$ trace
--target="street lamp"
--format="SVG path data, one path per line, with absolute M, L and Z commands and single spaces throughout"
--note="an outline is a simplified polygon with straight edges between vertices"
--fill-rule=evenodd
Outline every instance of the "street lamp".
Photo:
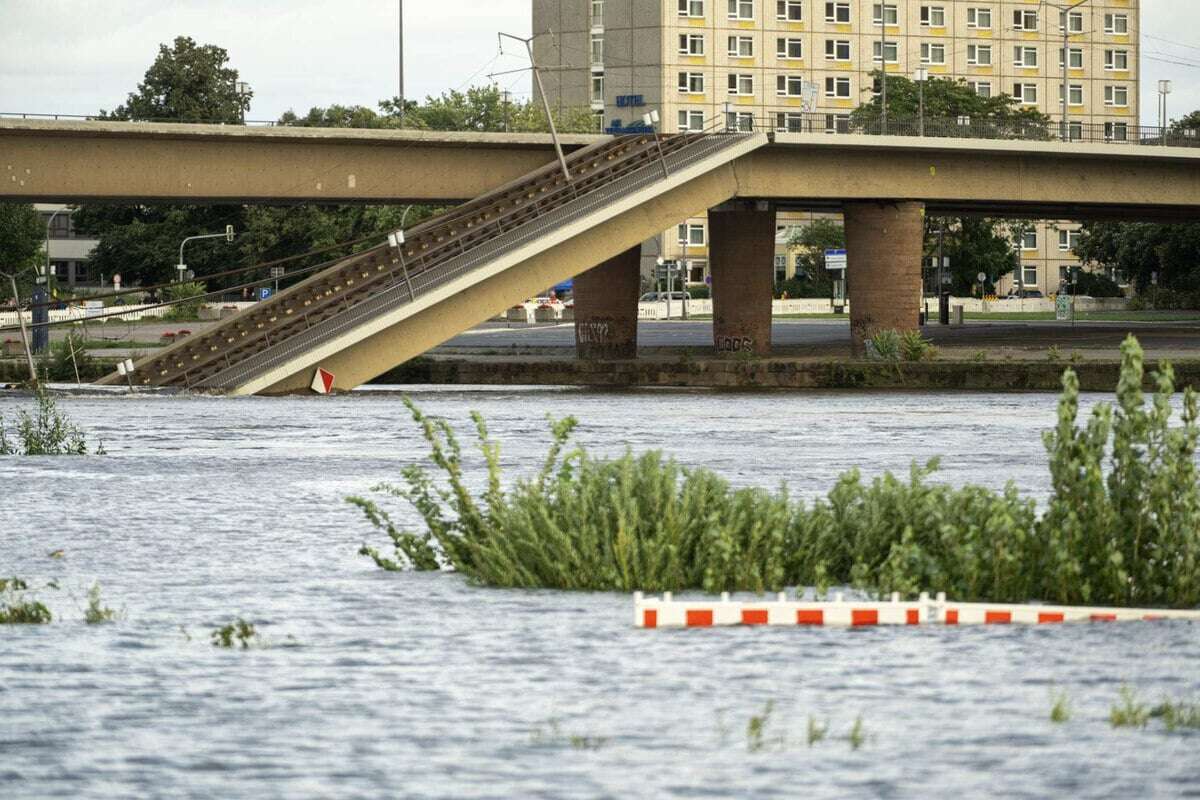
M 243 81 L 237 81 L 235 84 L 235 89 L 239 99 L 239 106 L 241 122 L 244 126 L 245 123 L 245 114 L 246 108 L 244 98 L 250 94 L 250 87 L 248 83 Z
M 918 130 L 918 135 L 922 137 L 925 135 L 924 120 L 924 86 L 928 78 L 929 72 L 928 68 L 923 66 L 918 68 L 914 71 L 913 78 L 918 83 L 919 93 L 919 107 Z
M 1069 138 L 1069 124 L 1068 120 L 1069 102 L 1069 79 L 1070 57 L 1069 53 L 1070 27 L 1069 12 L 1089 2 L 1089 0 L 1078 0 L 1080 1 L 1063 5 L 1047 2 L 1047 6 L 1059 10 L 1061 17 L 1061 26 L 1063 30 L 1063 44 L 1061 53 L 1063 62 L 1062 93 L 1062 106 L 1061 139 L 1066 142 Z
M 1166 135 L 1165 130 L 1168 124 L 1167 105 L 1167 96 L 1172 92 L 1172 81 L 1168 80 L 1159 80 L 1158 83 L 1160 121 L 1161 134 L 1165 142 Z
M 225 238 L 227 242 L 232 243 L 235 237 L 235 234 L 233 225 L 227 225 L 224 233 L 192 236 L 186 238 L 181 242 L 179 250 L 179 260 L 176 268 L 179 273 L 179 282 L 183 283 L 186 278 L 187 265 L 184 261 L 184 246 L 189 242 L 197 240 L 217 238 Z
M 642 121 L 644 126 L 650 129 L 654 133 L 656 144 L 660 158 L 660 162 L 665 179 L 670 177 L 661 143 L 656 127 L 660 120 L 660 116 L 658 110 L 651 110 L 643 115 Z

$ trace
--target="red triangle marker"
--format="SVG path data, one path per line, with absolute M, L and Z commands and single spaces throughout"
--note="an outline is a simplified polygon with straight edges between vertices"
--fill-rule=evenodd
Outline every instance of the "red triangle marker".
M 320 394 L 329 394 L 332 390 L 334 382 L 334 375 L 330 372 L 322 368 L 318 368 L 311 385 L 312 390 Z

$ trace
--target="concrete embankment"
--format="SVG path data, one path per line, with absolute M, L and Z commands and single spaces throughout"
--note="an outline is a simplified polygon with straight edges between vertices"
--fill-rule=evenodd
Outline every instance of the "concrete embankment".
M 555 385 L 621 388 L 642 387 L 730 388 L 745 389 L 880 389 L 1006 391 L 1059 391 L 1065 367 L 1076 370 L 1083 390 L 1111 392 L 1119 377 L 1118 360 L 1089 360 L 1076 363 L 1042 360 L 894 362 L 771 358 L 754 360 L 681 358 L 672 360 L 646 358 L 626 361 L 584 361 L 567 358 L 527 357 L 460 357 L 438 356 L 417 358 L 371 382 L 379 384 L 520 385 Z M 1200 359 L 1173 363 L 1179 388 L 1190 385 L 1200 390 Z M 1148 374 L 1157 367 L 1157 361 L 1147 360 L 1147 387 L 1151 386 Z

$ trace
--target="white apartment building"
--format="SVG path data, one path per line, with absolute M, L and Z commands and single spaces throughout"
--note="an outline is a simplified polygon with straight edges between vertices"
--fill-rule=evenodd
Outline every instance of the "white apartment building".
M 837 132 L 846 129 L 850 111 L 872 98 L 881 61 L 889 74 L 911 77 L 922 67 L 930 77 L 963 79 L 980 95 L 1009 94 L 1062 124 L 1064 67 L 1067 73 L 1067 130 L 1100 130 L 1120 140 L 1137 124 L 1139 109 L 1139 0 L 1089 0 L 1064 13 L 1042 0 L 578 0 L 532 0 L 535 52 L 551 103 L 561 108 L 591 107 L 604 131 L 636 130 L 645 111 L 658 110 L 663 131 L 697 131 L 716 125 Z M 1041 223 L 1021 244 L 1021 277 L 1026 287 L 1055 292 L 1066 270 L 1079 262 L 1069 251 L 1078 225 Z M 661 256 L 686 259 L 690 281 L 700 284 L 707 275 L 707 222 L 700 216 L 661 236 Z M 812 215 L 781 212 L 779 230 L 802 223 Z M 787 257 L 776 260 L 781 276 L 794 273 L 794 263 Z M 1015 274 L 1001 283 L 1002 292 L 1015 282 Z

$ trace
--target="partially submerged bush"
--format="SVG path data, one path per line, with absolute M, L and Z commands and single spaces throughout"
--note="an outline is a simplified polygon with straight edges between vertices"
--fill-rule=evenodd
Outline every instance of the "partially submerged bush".
M 374 491 L 410 501 L 425 521 L 424 533 L 403 532 L 372 499 L 348 498 L 394 545 L 390 557 L 365 544 L 360 552 L 384 568 L 430 570 L 446 565 L 483 584 L 508 587 L 608 590 L 778 590 L 788 586 L 847 584 L 877 593 L 939 590 L 964 600 L 1165 605 L 1190 608 L 1200 602 L 1200 490 L 1194 458 L 1199 434 L 1196 394 L 1185 393 L 1182 429 L 1169 427 L 1174 386 L 1170 367 L 1163 368 L 1149 409 L 1142 398 L 1142 352 L 1132 337 L 1125 344 L 1117 410 L 1101 403 L 1084 429 L 1078 426 L 1078 380 L 1066 371 L 1057 428 L 1046 435 L 1054 491 L 1044 516 L 1010 484 L 1000 493 L 976 485 L 957 488 L 928 482 L 938 462 L 912 468 L 907 480 L 886 474 L 866 484 L 856 469 L 843 476 L 825 499 L 809 505 L 791 499 L 786 490 L 736 489 L 707 469 L 687 469 L 655 452 L 604 460 L 591 457 L 582 447 L 567 450 L 575 419 L 552 421 L 552 445 L 539 473 L 503 491 L 498 449 L 479 414 L 472 415 L 488 472 L 487 490 L 478 499 L 465 487 L 461 447 L 447 422 L 427 418 L 409 399 L 405 401 L 431 448 L 431 461 L 447 475 L 443 488 L 419 465 L 403 469 L 404 486 L 381 484 Z M 1106 474 L 1105 453 L 1110 439 L 1112 454 Z
M 0 417 L 0 455 L 86 455 L 89 450 L 85 434 L 59 410 L 52 395 L 43 388 L 39 388 L 36 395 L 37 407 L 36 412 L 32 414 L 24 410 L 17 411 L 16 428 L 11 439 L 3 417 Z M 103 454 L 103 449 L 100 445 L 96 450 L 96 454 Z
M 28 594 L 29 590 L 27 582 L 18 577 L 0 578 L 0 624 L 46 624 L 52 622 L 52 614 L 45 605 Z
M 252 644 L 259 640 L 259 636 L 254 625 L 243 619 L 239 618 L 230 623 L 214 630 L 210 637 L 213 645 L 220 648 L 232 649 L 238 647 L 242 649 L 249 649 Z

